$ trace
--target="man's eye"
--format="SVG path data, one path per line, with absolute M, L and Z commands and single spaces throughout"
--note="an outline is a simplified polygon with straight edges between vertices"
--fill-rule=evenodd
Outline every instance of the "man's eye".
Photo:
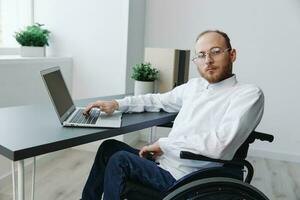
M 205 53 L 200 53 L 196 56 L 199 58 L 205 58 Z
M 212 48 L 214 49 L 210 49 L 212 50 L 210 51 L 212 55 L 217 55 L 221 53 L 221 49 L 217 48 Z

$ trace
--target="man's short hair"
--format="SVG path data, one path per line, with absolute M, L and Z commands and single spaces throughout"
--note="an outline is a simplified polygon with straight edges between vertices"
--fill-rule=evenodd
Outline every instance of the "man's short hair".
M 202 32 L 197 36 L 196 41 L 197 42 L 200 38 L 201 37 L 206 34 L 209 33 L 213 33 L 211 32 L 219 34 L 225 39 L 225 41 L 227 48 L 228 48 L 232 49 L 230 41 L 230 39 L 226 33 L 219 30 L 207 30 Z

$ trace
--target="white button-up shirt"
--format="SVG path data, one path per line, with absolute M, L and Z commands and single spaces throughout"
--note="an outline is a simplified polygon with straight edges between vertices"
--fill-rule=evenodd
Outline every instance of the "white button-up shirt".
M 151 94 L 129 97 L 117 101 L 119 104 L 119 110 L 125 112 L 141 112 L 145 111 L 154 112 L 159 112 L 161 109 L 167 112 L 178 112 L 172 129 L 168 137 L 159 139 L 158 143 L 164 154 L 156 160 L 160 163 L 160 167 L 170 172 L 174 178 L 178 179 L 194 171 L 210 166 L 211 162 L 180 159 L 180 151 L 187 151 L 213 158 L 229 160 L 232 159 L 236 151 L 260 122 L 263 114 L 264 100 L 263 92 L 256 85 L 237 83 L 235 75 L 218 83 L 210 84 L 203 78 L 195 78 L 190 80 L 186 83 L 175 88 L 171 91 L 163 94 Z

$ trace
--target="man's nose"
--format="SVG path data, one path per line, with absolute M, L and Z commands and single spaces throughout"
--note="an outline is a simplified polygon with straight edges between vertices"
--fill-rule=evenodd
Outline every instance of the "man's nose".
M 208 53 L 207 52 L 205 59 L 205 64 L 209 64 L 213 62 L 213 60 L 210 54 Z

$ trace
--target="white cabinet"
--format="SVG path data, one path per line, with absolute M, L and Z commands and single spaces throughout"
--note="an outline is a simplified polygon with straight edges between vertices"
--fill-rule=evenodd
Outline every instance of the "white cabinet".
M 25 105 L 39 103 L 50 102 L 50 100 L 43 82 L 40 73 L 40 71 L 47 68 L 56 66 L 60 66 L 67 85 L 72 95 L 72 67 L 73 63 L 72 58 L 66 57 L 56 57 L 34 58 L 24 58 L 16 56 L 0 56 L 0 107 L 14 106 L 21 105 Z

